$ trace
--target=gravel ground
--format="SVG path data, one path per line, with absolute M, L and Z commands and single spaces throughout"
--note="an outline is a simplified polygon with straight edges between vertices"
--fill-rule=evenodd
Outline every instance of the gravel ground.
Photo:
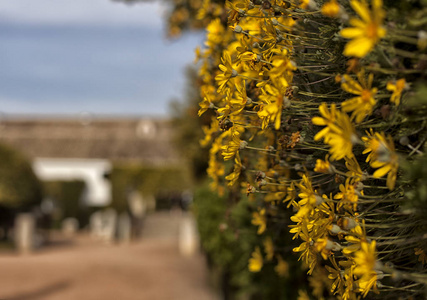
M 203 257 L 199 253 L 189 257 L 180 256 L 178 249 L 178 229 L 180 222 L 185 216 L 157 213 L 147 217 L 144 227 L 142 240 L 126 245 L 106 245 L 91 239 L 87 236 L 80 235 L 69 241 L 56 237 L 52 245 L 30 255 L 0 254 L 0 299 L 29 300 L 41 299 L 46 300 L 152 300 L 165 300 L 169 299 L 184 300 L 219 300 L 208 284 L 208 276 Z

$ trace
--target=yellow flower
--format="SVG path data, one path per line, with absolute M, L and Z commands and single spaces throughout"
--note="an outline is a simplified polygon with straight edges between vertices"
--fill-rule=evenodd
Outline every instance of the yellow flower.
M 230 54 L 227 50 L 224 50 L 223 57 L 221 58 L 222 64 L 219 65 L 219 67 L 222 72 L 215 77 L 215 80 L 218 81 L 218 93 L 222 93 L 225 89 L 227 84 L 231 78 L 235 77 L 238 75 L 237 71 L 233 69 L 233 66 Z
M 372 288 L 375 293 L 377 293 L 377 279 L 378 277 L 376 273 L 374 272 L 369 275 L 362 276 L 362 278 L 357 281 L 358 287 L 358 291 L 362 293 L 363 297 L 367 297 L 366 296 Z
M 329 133 L 325 135 L 324 142 L 330 146 L 329 152 L 331 155 L 331 160 L 339 160 L 345 158 L 350 158 L 354 155 L 352 151 L 353 147 L 353 142 L 357 137 L 353 126 L 350 119 L 347 114 L 342 112 L 336 111 L 336 121 L 334 126 L 329 126 L 329 128 L 334 128 L 334 130 Z
M 316 7 L 316 5 L 314 1 L 312 0 L 299 0 L 299 7 L 303 9 L 315 9 Z
M 205 137 L 199 141 L 201 147 L 206 147 L 213 139 L 213 135 L 219 131 L 219 125 L 218 121 L 214 118 L 213 117 L 210 126 L 202 126 L 203 133 L 205 134 Z
M 361 248 L 361 243 L 366 241 L 366 233 L 364 229 L 359 225 L 357 225 L 349 231 L 353 234 L 345 236 L 345 238 L 350 244 L 347 246 L 342 250 L 343 254 L 350 254 L 360 250 Z M 364 222 L 363 225 L 364 227 Z
M 285 48 L 279 50 L 275 49 L 271 51 L 275 54 L 271 59 L 271 63 L 273 67 L 271 69 L 268 74 L 273 82 L 277 82 L 278 83 L 275 85 L 285 88 L 289 86 L 293 79 L 293 71 L 296 70 L 296 66 L 294 62 L 290 59 L 290 55 L 289 51 Z
M 230 101 L 231 109 L 231 114 L 233 115 L 237 115 L 241 113 L 250 99 L 247 96 L 246 88 L 246 84 L 244 80 L 242 83 L 238 84 L 235 85 L 236 89 L 234 96 L 234 98 L 230 98 L 229 103 Z
M 286 192 L 286 197 L 283 201 L 283 203 L 289 202 L 287 206 L 288 209 L 292 204 L 295 204 L 295 200 L 297 196 L 296 188 L 295 187 L 295 183 L 292 181 L 290 185 L 287 187 Z
M 223 176 L 224 174 L 224 165 L 217 161 L 217 155 L 218 151 L 220 151 L 223 139 L 229 136 L 230 132 L 228 131 L 223 133 L 220 136 L 215 139 L 209 151 L 209 159 L 207 171 L 208 176 L 213 180 L 210 186 L 212 190 L 216 190 L 220 188 L 219 183 L 219 177 Z M 215 125 L 213 122 L 212 126 L 214 127 Z M 218 193 L 221 194 L 221 192 Z
M 198 112 L 198 115 L 199 117 L 205 112 L 209 109 L 214 107 L 214 106 L 211 100 L 209 95 L 207 95 L 199 104 L 200 108 Z
M 337 17 L 340 13 L 340 7 L 336 0 L 332 0 L 328 2 L 327 2 L 322 6 L 321 11 L 322 14 L 329 17 Z
M 207 40 L 204 44 L 209 48 L 213 48 L 218 44 L 222 42 L 224 37 L 225 32 L 225 28 L 222 24 L 220 19 L 216 18 L 210 22 L 206 28 L 207 32 Z
M 199 46 L 198 45 L 195 49 L 195 59 L 193 63 L 196 64 L 198 63 L 201 58 L 202 54 L 201 56 L 201 47 Z
M 239 55 L 239 57 L 240 61 L 245 62 L 253 62 L 258 60 L 258 55 L 251 51 L 247 51 Z
M 332 251 L 337 251 L 341 249 L 341 248 L 338 243 L 334 242 L 333 242 L 327 238 L 320 238 L 318 239 L 317 239 L 314 245 L 315 248 L 317 252 L 320 252 L 321 256 L 326 260 L 332 253 Z
M 393 92 L 391 96 L 390 101 L 396 105 L 397 107 L 400 103 L 401 95 L 406 86 L 406 82 L 404 78 L 398 80 L 394 83 L 390 81 L 387 83 L 387 87 L 386 87 L 388 91 L 392 91 Z
M 233 172 L 225 177 L 225 179 L 229 181 L 228 185 L 231 186 L 232 186 L 235 184 L 239 177 L 242 169 L 242 165 L 239 153 L 237 153 L 235 157 L 235 163 Z
M 353 182 L 350 181 L 350 179 L 347 179 L 344 186 L 342 183 L 339 187 L 340 192 L 335 195 L 333 199 L 339 199 L 340 203 L 338 204 L 338 208 L 342 207 L 346 207 L 350 209 L 353 209 L 353 211 L 356 211 L 358 202 L 359 192 L 356 192 L 355 186 L 354 186 Z
M 287 106 L 289 101 L 286 97 L 284 91 L 286 87 L 281 87 L 281 90 L 271 85 L 267 84 L 264 88 L 261 89 L 262 93 L 259 97 L 262 102 L 265 103 L 257 114 L 262 121 L 262 129 L 266 129 L 270 122 L 274 122 L 274 126 L 276 130 L 280 129 L 281 122 L 281 118 L 283 106 Z
M 354 18 L 350 18 L 350 25 L 354 27 L 342 29 L 340 33 L 344 38 L 352 39 L 345 47 L 343 54 L 347 56 L 353 56 L 361 58 L 367 55 L 381 38 L 385 36 L 386 32 L 382 25 L 385 14 L 382 8 L 382 0 L 372 0 L 372 12 L 365 1 L 361 2 L 357 0 L 351 0 L 350 3 L 352 7 L 360 17 L 362 19 Z
M 253 212 L 252 215 L 252 219 L 251 223 L 254 225 L 259 226 L 257 232 L 257 234 L 262 234 L 266 229 L 266 224 L 265 209 L 262 209 L 258 212 Z
M 245 12 L 247 9 L 248 11 L 250 1 L 244 0 L 236 0 L 238 1 L 229 2 L 231 1 L 226 1 L 226 7 L 230 9 L 229 14 L 228 20 L 228 24 L 232 24 L 234 25 L 240 21 L 240 19 Z
M 322 126 L 326 126 L 325 128 L 320 131 L 315 135 L 314 140 L 317 141 L 323 138 L 331 132 L 335 132 L 339 131 L 339 128 L 334 124 L 336 121 L 336 112 L 337 112 L 335 104 L 332 104 L 330 109 L 329 111 L 326 103 L 322 103 L 319 107 L 319 111 L 322 116 L 323 117 L 313 117 L 311 122 L 315 125 Z
M 203 0 L 202 3 L 201 7 L 198 9 L 196 17 L 197 20 L 201 20 L 205 18 L 209 10 L 210 4 L 211 6 L 211 1 L 209 0 Z
M 362 69 L 357 75 L 359 83 L 353 79 L 348 75 L 344 74 L 344 80 L 345 80 L 342 84 L 342 89 L 349 93 L 351 93 L 359 96 L 347 100 L 342 103 L 342 110 L 346 112 L 352 112 L 352 119 L 354 118 L 356 123 L 360 123 L 367 116 L 371 115 L 376 102 L 374 98 L 378 90 L 377 88 L 372 88 L 373 74 L 369 74 L 367 82 L 366 80 L 364 71 Z
M 356 264 L 354 271 L 354 274 L 358 276 L 363 276 L 370 273 L 375 272 L 376 262 L 377 264 L 376 245 L 376 241 L 372 241 L 370 244 L 365 241 L 361 241 L 361 249 L 355 253 L 354 261 Z
M 365 241 L 361 241 L 361 249 L 355 253 L 354 261 L 356 265 L 354 269 L 354 274 L 360 278 L 358 282 L 360 292 L 362 292 L 364 298 L 372 287 L 376 291 L 377 277 L 377 273 L 375 269 L 377 262 L 376 246 L 376 242 L 372 241 L 370 244 Z
M 355 183 L 356 182 L 363 180 L 365 177 L 357 160 L 354 156 L 353 157 L 347 158 L 345 158 L 346 162 L 345 161 L 345 165 L 349 171 L 345 173 L 348 175 L 346 176 L 348 176 L 354 179 Z
M 298 260 L 304 259 L 302 260 L 308 265 L 309 269 L 308 274 L 311 275 L 317 263 L 317 253 L 315 252 L 314 243 L 313 239 L 312 239 L 308 230 L 307 224 L 305 222 L 301 222 L 301 232 L 299 233 L 299 237 L 304 241 L 300 246 L 293 248 L 293 252 L 302 252 Z
M 311 179 L 310 179 L 304 174 L 303 174 L 301 182 L 297 184 L 301 192 L 297 195 L 302 199 L 297 203 L 301 206 L 307 205 L 307 204 L 312 206 L 317 205 L 318 205 L 323 201 L 321 197 L 317 195 L 317 191 L 313 189 Z
M 329 155 L 327 155 L 324 161 L 320 159 L 318 159 L 316 160 L 316 164 L 314 170 L 315 172 L 324 173 L 333 173 L 334 171 L 333 167 L 330 163 L 328 159 L 329 157 Z
M 263 242 L 264 248 L 266 255 L 266 259 L 269 261 L 271 261 L 274 255 L 274 247 L 273 242 L 271 238 L 272 237 L 267 237 Z
M 395 151 L 394 145 L 391 135 L 386 138 L 384 132 L 380 133 L 376 132 L 374 135 L 372 128 L 371 131 L 367 133 L 369 137 L 361 137 L 365 144 L 366 149 L 363 151 L 363 155 L 370 152 L 365 162 L 370 162 L 370 164 L 373 168 L 377 168 L 373 175 L 375 178 L 380 178 L 387 174 L 387 186 L 390 190 L 394 189 L 396 179 L 397 175 L 398 165 L 398 157 Z
M 241 126 L 235 126 L 231 129 L 232 131 L 232 136 L 231 140 L 229 140 L 228 144 L 221 147 L 221 154 L 223 155 L 224 159 L 225 160 L 229 160 L 233 158 L 237 153 L 238 155 L 238 151 L 245 148 L 247 144 L 247 142 L 240 139 L 241 134 L 244 132 L 244 128 Z
M 277 274 L 281 277 L 287 277 L 288 275 L 289 266 L 287 262 L 279 255 L 277 255 L 277 260 L 278 262 L 275 268 L 274 268 Z
M 263 259 L 260 248 L 257 246 L 255 250 L 252 254 L 252 256 L 249 260 L 249 268 L 250 272 L 258 272 L 262 269 L 263 265 Z
M 298 292 L 299 294 L 297 300 L 310 300 L 310 298 L 307 293 L 307 292 L 303 290 L 299 290 Z
M 331 293 L 332 293 L 336 290 L 335 294 L 336 293 L 342 294 L 344 290 L 345 281 L 344 280 L 343 272 L 339 266 L 338 265 L 334 257 L 335 256 L 330 256 L 330 260 L 333 266 L 333 268 L 329 266 L 325 265 L 325 267 L 329 272 L 328 278 L 332 280 L 333 280 L 333 282 L 331 286 Z
M 418 261 L 422 263 L 424 265 L 427 261 L 427 256 L 424 250 L 420 248 L 414 248 L 415 254 L 416 255 L 418 255 Z
M 219 188 L 219 177 L 221 177 L 224 173 L 224 166 L 216 160 L 216 156 L 214 155 L 210 155 L 207 171 L 208 176 L 212 179 L 212 181 L 210 185 L 211 189 L 215 191 Z

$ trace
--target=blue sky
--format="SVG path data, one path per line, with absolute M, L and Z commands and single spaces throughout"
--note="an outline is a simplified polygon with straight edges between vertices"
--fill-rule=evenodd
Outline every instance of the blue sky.
M 166 8 L 156 2 L 128 5 L 110 0 L 0 0 L 0 112 L 6 114 L 62 114 L 73 115 L 84 111 L 97 115 L 139 115 L 166 116 L 168 112 L 168 104 L 171 99 L 182 97 L 185 83 L 184 68 L 194 60 L 194 47 L 202 43 L 203 34 L 188 34 L 175 41 L 170 41 L 165 38 L 162 16 Z

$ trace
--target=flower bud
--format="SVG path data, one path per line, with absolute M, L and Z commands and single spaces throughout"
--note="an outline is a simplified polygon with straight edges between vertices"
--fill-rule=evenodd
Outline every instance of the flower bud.
M 239 147 L 240 150 L 245 149 L 247 147 L 248 143 L 249 142 L 243 141 L 241 141 Z
M 241 33 L 243 30 L 241 26 L 240 25 L 236 25 L 234 29 L 235 32 L 237 33 Z
M 288 97 L 284 96 L 283 97 L 283 108 L 287 108 L 291 106 L 291 102 Z
M 334 224 L 333 224 L 330 229 L 331 234 L 334 234 L 335 235 L 341 232 L 341 228 L 338 226 Z
M 315 205 L 317 206 L 321 204 L 322 202 L 323 204 L 323 200 L 321 196 L 317 195 L 315 195 L 316 202 Z
M 345 217 L 343 221 L 343 225 L 342 225 L 345 230 L 349 230 L 354 228 L 358 225 L 357 224 L 354 219 L 346 217 Z
M 399 143 L 404 146 L 407 146 L 409 144 L 409 140 L 407 136 L 404 136 L 399 139 Z
M 418 38 L 417 45 L 420 50 L 425 50 L 423 49 L 427 48 L 427 32 L 422 30 L 420 30 L 417 35 L 418 35 Z

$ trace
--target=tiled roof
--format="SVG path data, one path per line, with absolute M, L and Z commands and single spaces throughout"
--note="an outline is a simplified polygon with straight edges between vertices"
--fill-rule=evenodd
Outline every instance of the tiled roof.
M 149 164 L 158 164 L 179 163 L 179 157 L 172 143 L 173 128 L 170 121 L 162 119 L 95 119 L 91 120 L 71 119 L 20 119 L 1 120 L 0 125 L 0 141 L 16 148 L 31 158 L 37 157 L 62 158 L 99 158 L 110 159 L 114 161 L 136 161 Z

